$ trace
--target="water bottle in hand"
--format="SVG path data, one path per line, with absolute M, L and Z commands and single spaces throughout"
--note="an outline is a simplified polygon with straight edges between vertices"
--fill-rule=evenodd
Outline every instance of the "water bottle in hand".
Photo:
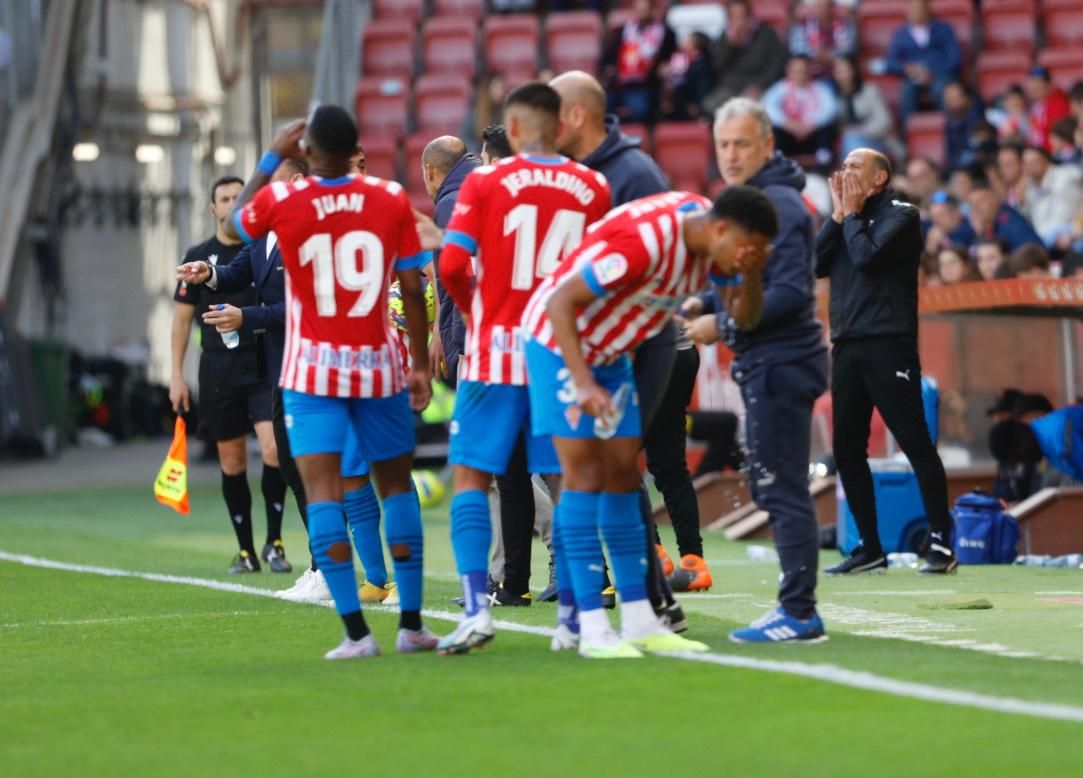
M 239 331 L 220 332 L 220 334 L 223 342 L 227 349 L 234 349 L 238 347 L 240 343 Z M 224 305 L 218 304 L 216 306 L 216 310 L 220 311 L 224 309 Z

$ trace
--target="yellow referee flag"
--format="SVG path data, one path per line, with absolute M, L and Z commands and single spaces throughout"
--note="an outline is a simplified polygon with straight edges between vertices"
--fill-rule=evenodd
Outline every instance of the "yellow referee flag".
M 157 500 L 184 515 L 188 515 L 190 510 L 187 483 L 187 458 L 186 425 L 183 419 L 179 415 L 176 421 L 174 436 L 167 457 L 160 470 L 154 485 L 154 493 Z

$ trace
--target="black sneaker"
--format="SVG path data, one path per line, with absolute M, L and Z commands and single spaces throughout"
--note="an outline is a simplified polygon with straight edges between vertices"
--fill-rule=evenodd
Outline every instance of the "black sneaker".
M 933 533 L 930 537 L 929 547 L 926 557 L 926 564 L 918 572 L 923 575 L 948 575 L 956 573 L 959 565 L 958 559 L 940 535 Z
M 556 602 L 558 598 L 558 589 L 556 581 L 555 566 L 555 562 L 551 555 L 549 562 L 549 582 L 545 589 L 539 594 L 537 599 L 542 602 Z
M 261 552 L 260 557 L 263 561 L 269 564 L 271 572 L 278 573 L 287 573 L 292 572 L 292 566 L 286 558 L 284 546 L 281 540 L 276 540 L 271 543 L 266 543 Z
M 491 607 L 529 607 L 532 603 L 532 593 L 528 591 L 521 595 L 516 595 L 512 594 L 505 589 L 502 584 L 489 592 L 489 602 Z
M 673 633 L 681 633 L 688 630 L 688 620 L 678 602 L 672 602 L 665 610 L 662 616 L 664 622 Z
M 259 562 L 253 555 L 246 551 L 242 550 L 234 559 L 228 571 L 229 575 L 248 573 L 260 572 L 261 568 Z
M 866 552 L 863 547 L 859 546 L 850 557 L 836 565 L 824 570 L 824 574 L 830 576 L 883 573 L 888 569 L 887 557 L 882 553 L 875 555 Z

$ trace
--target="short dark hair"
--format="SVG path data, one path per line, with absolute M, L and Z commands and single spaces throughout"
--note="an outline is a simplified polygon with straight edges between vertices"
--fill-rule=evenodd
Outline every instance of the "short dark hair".
M 559 93 L 547 84 L 540 81 L 531 81 L 513 89 L 507 96 L 505 100 L 505 109 L 518 105 L 532 109 L 551 116 L 555 120 L 559 120 L 561 101 Z
M 358 132 L 356 124 L 348 112 L 340 106 L 329 104 L 317 106 L 308 121 L 307 134 L 313 145 L 321 152 L 330 156 L 347 160 L 355 154 L 357 148 Z
M 243 187 L 245 183 L 243 179 L 235 175 L 229 174 L 231 175 L 225 175 L 215 180 L 210 189 L 210 200 L 212 204 L 215 202 L 217 190 L 219 187 L 231 184 L 239 184 Z
M 293 174 L 299 174 L 303 176 L 308 176 L 309 172 L 309 167 L 307 161 L 302 157 L 287 157 L 282 160 L 281 165 L 286 166 L 291 170 Z
M 758 188 L 742 185 L 725 188 L 714 201 L 710 213 L 713 218 L 731 221 L 748 231 L 761 234 L 772 240 L 778 233 L 778 219 L 776 211 L 770 201 Z
M 1053 123 L 1050 129 L 1050 134 L 1059 138 L 1070 144 L 1074 142 L 1074 137 L 1078 124 L 1075 118 L 1069 116 L 1060 119 Z
M 490 156 L 494 156 L 498 158 L 503 158 L 512 156 L 513 152 L 508 141 L 506 133 L 506 129 L 503 124 L 488 124 L 481 133 L 483 147 L 489 151 Z
M 1068 94 L 1070 101 L 1083 102 L 1083 80 L 1076 80 L 1071 86 Z
M 1008 263 L 1014 275 L 1018 276 L 1020 273 L 1032 270 L 1048 270 L 1050 264 L 1049 255 L 1044 247 L 1036 243 L 1028 243 L 1019 247 L 1008 259 Z
M 689 37 L 695 47 L 699 51 L 706 51 L 710 48 L 711 42 L 711 38 L 706 33 L 699 31 L 693 31 Z

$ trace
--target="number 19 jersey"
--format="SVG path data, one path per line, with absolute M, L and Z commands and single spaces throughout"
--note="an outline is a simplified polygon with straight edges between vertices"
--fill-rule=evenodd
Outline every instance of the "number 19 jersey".
M 332 180 L 313 177 L 291 184 L 276 182 L 264 187 L 234 218 L 241 237 L 250 242 L 273 229 L 277 235 L 286 273 L 287 318 L 285 351 L 280 387 L 305 394 L 343 398 L 374 398 L 394 396 L 405 389 L 405 371 L 388 312 L 387 291 L 394 271 L 420 268 L 430 260 L 430 252 L 422 252 L 413 212 L 402 186 L 372 177 L 346 177 Z
M 610 208 L 611 192 L 605 176 L 567 158 L 521 154 L 472 171 L 461 188 L 444 240 L 476 256 L 476 287 L 471 298 L 465 351 L 460 376 L 462 380 L 521 386 L 527 383 L 523 313 L 534 291 L 580 243 L 587 226 L 603 218 Z

